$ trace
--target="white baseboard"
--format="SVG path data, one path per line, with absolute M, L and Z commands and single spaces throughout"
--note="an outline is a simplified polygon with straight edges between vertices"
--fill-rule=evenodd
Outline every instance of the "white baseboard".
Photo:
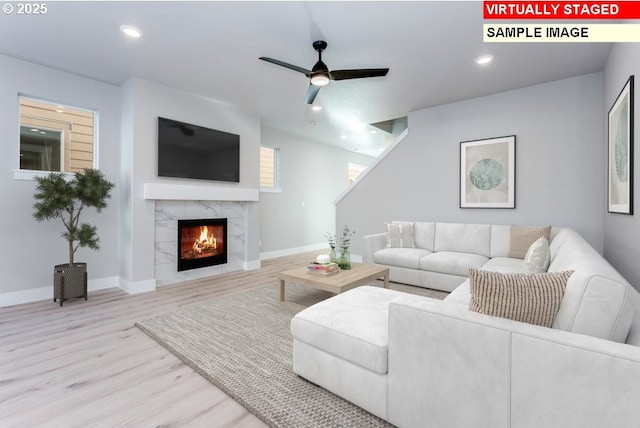
M 51 286 L 34 288 L 25 290 L 22 290 L 0 294 L 0 307 L 4 307 L 33 302 L 51 299 L 53 302 L 53 283 Z M 89 293 L 93 291 L 109 288 L 119 287 L 119 281 L 118 277 L 106 277 L 104 278 L 92 279 L 88 280 L 87 288 Z
M 318 244 L 314 244 L 306 246 L 291 248 L 286 249 L 260 253 L 260 259 L 264 260 L 296 254 L 304 252 L 316 251 L 327 250 L 328 253 L 328 244 L 326 242 Z

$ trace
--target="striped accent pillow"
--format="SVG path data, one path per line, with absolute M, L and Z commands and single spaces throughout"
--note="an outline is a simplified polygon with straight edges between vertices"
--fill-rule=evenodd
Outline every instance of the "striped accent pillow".
M 567 282 L 573 271 L 534 273 L 505 273 L 475 269 L 470 269 L 469 273 L 471 296 L 469 310 L 480 313 L 532 324 L 551 327 L 559 310 Z
M 387 233 L 386 248 L 415 248 L 414 239 L 413 223 L 386 223 Z

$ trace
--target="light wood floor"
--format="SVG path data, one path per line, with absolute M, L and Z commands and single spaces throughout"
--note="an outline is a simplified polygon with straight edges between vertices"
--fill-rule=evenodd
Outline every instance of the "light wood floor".
M 53 300 L 0 308 L 0 424 L 2 428 L 19 427 L 261 427 L 265 425 L 233 400 L 180 361 L 133 325 L 136 321 L 160 315 L 219 296 L 251 288 L 277 284 L 276 272 L 310 261 L 316 255 L 303 254 L 264 261 L 260 270 L 226 274 L 203 280 L 163 287 L 154 292 L 131 296 L 117 288 L 89 293 L 89 300 L 72 299 L 60 307 Z

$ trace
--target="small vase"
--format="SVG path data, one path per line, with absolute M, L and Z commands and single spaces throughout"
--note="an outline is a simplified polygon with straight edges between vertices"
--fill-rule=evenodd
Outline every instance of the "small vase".
M 348 270 L 352 268 L 351 267 L 350 252 L 348 248 L 343 250 L 342 249 L 340 259 L 338 263 L 339 267 L 344 270 Z
M 334 263 L 338 263 L 339 261 L 335 249 L 335 247 L 331 246 L 330 249 L 330 262 Z

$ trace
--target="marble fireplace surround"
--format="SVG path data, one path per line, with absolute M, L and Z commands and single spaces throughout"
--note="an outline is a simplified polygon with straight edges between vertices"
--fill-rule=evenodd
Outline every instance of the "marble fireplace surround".
M 248 223 L 248 204 L 258 201 L 259 193 L 258 189 L 234 188 L 222 188 L 186 185 L 147 183 L 144 190 L 144 199 L 155 200 L 155 213 L 154 266 L 156 285 L 160 286 L 178 283 L 244 269 L 248 261 L 246 246 Z M 177 272 L 177 219 L 203 219 L 205 218 L 227 218 L 227 252 L 228 262 L 224 264 Z

